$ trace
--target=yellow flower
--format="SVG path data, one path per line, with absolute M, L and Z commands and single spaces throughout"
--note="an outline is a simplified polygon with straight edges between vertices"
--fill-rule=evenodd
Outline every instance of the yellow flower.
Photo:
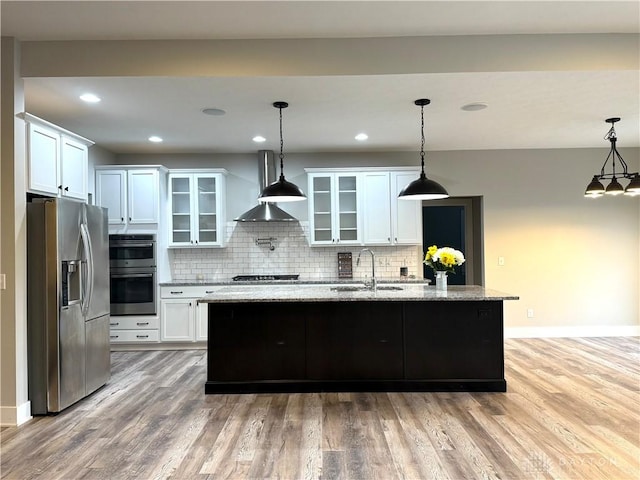
M 440 262 L 447 267 L 451 267 L 456 264 L 456 257 L 452 253 L 446 252 L 441 252 L 440 257 Z
M 425 255 L 425 261 L 427 261 L 431 259 L 438 249 L 436 245 L 431 245 L 433 246 L 428 247 L 427 252 Z

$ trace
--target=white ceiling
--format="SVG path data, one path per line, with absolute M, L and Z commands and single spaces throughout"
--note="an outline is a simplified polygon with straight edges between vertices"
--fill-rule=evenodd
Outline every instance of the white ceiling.
M 269 105 L 276 100 L 287 100 L 291 106 L 283 111 L 285 151 L 417 150 L 419 146 L 419 108 L 412 104 L 416 98 L 429 97 L 433 103 L 424 109 L 428 150 L 605 147 L 606 117 L 623 117 L 617 127 L 620 146 L 640 146 L 640 76 L 637 70 L 524 71 L 343 76 L 227 77 L 25 78 L 27 111 L 80 134 L 115 153 L 240 152 L 279 148 L 277 110 Z M 323 38 L 490 34 L 640 33 L 639 2 L 523 2 L 333 1 L 137 2 L 133 1 L 17 2 L 1 1 L 2 36 L 14 36 L 23 41 L 62 40 L 168 39 Z M 95 91 L 104 101 L 89 106 L 76 99 L 84 91 Z M 469 102 L 487 102 L 489 109 L 467 113 L 459 108 Z M 228 113 L 223 116 L 205 116 L 200 111 L 206 107 L 222 108 Z M 363 130 L 370 136 L 366 143 L 356 142 L 352 137 Z M 145 142 L 151 133 L 166 139 L 161 145 Z M 250 140 L 259 133 L 269 140 L 260 146 Z

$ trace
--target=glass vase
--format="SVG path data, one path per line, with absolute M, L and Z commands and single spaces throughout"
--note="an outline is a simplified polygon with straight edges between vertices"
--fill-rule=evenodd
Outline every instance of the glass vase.
M 447 291 L 447 272 L 445 271 L 435 271 L 435 281 L 436 279 L 435 286 L 437 291 Z

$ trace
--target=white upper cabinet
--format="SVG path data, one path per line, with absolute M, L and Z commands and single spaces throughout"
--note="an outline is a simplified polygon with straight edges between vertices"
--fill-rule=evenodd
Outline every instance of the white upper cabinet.
M 124 225 L 127 214 L 126 207 L 126 200 L 127 196 L 126 191 L 127 174 L 126 170 L 112 169 L 96 170 L 96 204 L 108 209 L 108 223 L 111 225 Z
M 226 171 L 222 169 L 193 171 L 189 170 L 172 170 L 169 175 L 168 202 L 169 232 L 169 246 L 176 247 L 223 247 L 226 239 L 225 228 L 226 224 L 225 215 L 226 211 L 225 200 L 225 181 Z
M 361 219 L 359 191 L 360 185 L 360 175 L 356 172 L 320 172 L 313 169 L 307 169 L 308 176 L 309 232 L 311 245 L 361 245 Z
M 96 205 L 108 208 L 108 222 L 113 227 L 138 226 L 150 229 L 157 229 L 160 217 L 160 179 L 162 167 L 96 167 Z
M 158 223 L 159 219 L 159 173 L 157 169 L 136 169 L 127 171 L 127 199 L 128 221 L 130 224 L 151 223 Z
M 393 235 L 391 224 L 390 177 L 389 173 L 385 171 L 379 171 L 375 172 L 363 172 L 363 176 L 362 183 L 364 211 L 363 220 L 363 239 L 365 244 L 391 244 Z
M 61 141 L 61 176 L 62 196 L 68 196 L 84 200 L 87 200 L 88 166 L 88 149 L 86 145 L 63 135 Z
M 419 170 L 386 171 L 385 170 L 362 171 L 363 225 L 363 243 L 369 245 L 385 245 L 422 244 L 421 201 L 398 200 L 398 193 L 408 184 L 419 176 Z
M 24 119 L 27 123 L 28 191 L 35 193 L 45 194 L 61 197 L 68 197 L 86 201 L 87 197 L 88 171 L 88 147 L 92 142 L 43 120 L 28 114 L 23 114 Z
M 422 202 L 414 200 L 399 200 L 398 195 L 407 185 L 418 178 L 420 173 L 418 169 L 414 171 L 394 171 L 390 172 L 390 181 L 391 189 L 390 200 L 391 208 L 392 240 L 394 244 L 422 244 Z

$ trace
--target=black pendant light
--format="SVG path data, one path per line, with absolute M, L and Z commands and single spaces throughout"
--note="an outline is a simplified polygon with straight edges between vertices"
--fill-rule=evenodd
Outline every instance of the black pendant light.
M 288 103 L 283 101 L 273 102 L 274 107 L 279 109 L 280 131 L 280 152 L 279 156 L 280 162 L 280 176 L 278 180 L 264 188 L 258 200 L 261 202 L 289 202 L 306 200 L 306 196 L 299 187 L 285 179 L 283 171 L 283 146 L 282 113 L 282 109 L 288 107 Z
M 424 148 L 425 143 L 424 128 L 424 106 L 430 104 L 430 99 L 418 99 L 413 103 L 421 107 L 421 148 L 420 152 L 421 162 L 421 172 L 420 177 L 409 184 L 399 193 L 398 198 L 405 200 L 431 200 L 447 198 L 449 194 L 443 186 L 433 180 L 427 179 L 424 169 L 425 163 L 424 159 L 425 155 Z
M 640 195 L 640 174 L 637 172 L 632 173 L 628 172 L 628 166 L 619 153 L 616 148 L 617 136 L 613 125 L 621 119 L 618 117 L 613 117 L 605 120 L 611 127 L 604 138 L 610 141 L 611 146 L 610 151 L 601 169 L 600 174 L 594 175 L 592 180 L 587 187 L 585 193 L 585 197 L 596 198 L 606 195 L 616 196 L 622 194 L 629 196 L 636 196 Z M 629 179 L 630 182 L 625 189 L 617 179 L 622 178 Z M 605 167 L 611 158 L 611 173 L 605 173 Z M 609 185 L 605 188 L 600 180 L 611 179 Z M 623 170 L 616 172 L 616 160 Z

